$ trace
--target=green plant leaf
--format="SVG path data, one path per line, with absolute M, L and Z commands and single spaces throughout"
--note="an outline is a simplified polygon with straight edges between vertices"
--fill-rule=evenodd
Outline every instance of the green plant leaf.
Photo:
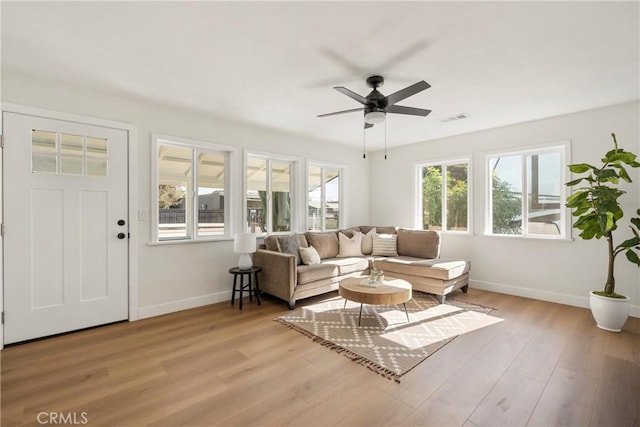
M 595 237 L 596 233 L 596 230 L 594 229 L 589 229 L 582 231 L 579 235 L 582 239 L 587 240 L 589 240 Z
M 601 230 L 603 234 L 606 234 L 606 232 L 611 230 L 614 224 L 613 218 L 613 214 L 610 212 L 606 212 L 606 213 L 598 215 L 598 222 Z
M 575 216 L 580 216 L 587 212 L 591 208 L 590 205 L 586 204 L 583 206 L 581 206 L 577 208 L 576 209 L 573 213 L 572 215 Z
M 580 163 L 582 164 L 576 164 L 568 165 L 569 170 L 573 173 L 583 173 L 589 171 L 590 169 L 594 170 L 598 169 L 595 167 L 585 163 Z
M 602 159 L 603 163 L 611 163 L 619 161 L 628 164 L 633 164 L 637 156 L 635 154 L 621 150 L 617 150 L 617 152 L 613 153 L 607 153 L 606 157 Z
M 581 178 L 574 180 L 570 181 L 565 184 L 567 186 L 572 186 L 576 185 L 585 179 L 586 178 Z
M 608 180 L 613 177 L 618 178 L 618 174 L 617 173 L 614 169 L 610 168 L 604 168 L 606 169 L 601 169 L 596 172 L 593 172 L 603 181 Z
M 639 266 L 640 268 L 640 258 L 636 252 L 635 253 L 632 249 L 628 249 L 630 250 L 627 250 L 625 255 L 629 261 Z
M 632 181 L 625 168 L 621 166 L 620 165 L 618 173 L 620 177 L 624 180 L 629 183 L 633 182 Z
M 594 212 L 588 212 L 590 213 L 584 215 L 577 219 L 575 223 L 573 224 L 575 228 L 581 229 L 585 229 L 588 225 L 593 224 L 597 225 L 597 221 L 598 215 Z
M 619 248 L 631 248 L 640 244 L 640 238 L 636 236 L 632 238 L 627 240 L 626 240 L 618 245 Z
M 590 190 L 581 190 L 575 192 L 567 198 L 567 202 L 568 204 L 573 203 L 577 203 L 586 200 L 589 195 Z

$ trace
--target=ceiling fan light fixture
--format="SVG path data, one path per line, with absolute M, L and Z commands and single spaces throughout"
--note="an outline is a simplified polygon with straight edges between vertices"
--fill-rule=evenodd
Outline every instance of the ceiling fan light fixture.
M 365 114 L 364 118 L 365 122 L 371 124 L 375 124 L 383 122 L 385 119 L 385 113 L 382 111 L 370 111 Z

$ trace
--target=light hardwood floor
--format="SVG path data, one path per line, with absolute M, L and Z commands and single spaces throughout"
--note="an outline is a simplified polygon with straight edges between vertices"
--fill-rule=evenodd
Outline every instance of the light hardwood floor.
M 244 310 L 222 303 L 131 323 L 120 323 L 13 346 L 0 351 L 2 426 L 35 425 L 50 419 L 50 413 L 75 414 L 75 422 L 95 426 L 192 426 L 239 425 L 346 426 L 407 425 L 476 426 L 557 426 L 640 426 L 640 319 L 630 318 L 622 333 L 609 333 L 596 328 L 588 310 L 472 289 L 467 294 L 455 293 L 454 298 L 497 308 L 492 314 L 505 321 L 458 337 L 401 378 L 400 384 L 384 378 L 273 320 L 277 315 L 288 312 L 286 303 L 265 296 L 262 307 L 245 301 Z M 316 302 L 323 298 L 312 298 L 304 303 Z

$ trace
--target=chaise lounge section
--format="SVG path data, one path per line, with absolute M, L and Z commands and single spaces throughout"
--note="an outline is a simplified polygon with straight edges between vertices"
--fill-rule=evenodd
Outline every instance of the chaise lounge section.
M 358 226 L 343 230 L 327 232 L 310 232 L 291 235 L 266 236 L 263 246 L 254 254 L 254 264 L 262 267 L 260 286 L 262 291 L 287 301 L 290 309 L 295 308 L 296 301 L 313 296 L 337 290 L 341 280 L 350 277 L 367 275 L 372 267 L 384 271 L 385 277 L 393 277 L 406 280 L 412 284 L 413 289 L 433 294 L 443 303 L 448 294 L 458 289 L 464 292 L 468 289 L 470 262 L 456 259 L 440 259 L 440 233 L 429 230 L 411 230 L 393 227 Z M 300 252 L 308 253 L 311 246 L 318 255 L 317 263 L 304 264 Z M 354 252 L 354 243 L 359 248 Z

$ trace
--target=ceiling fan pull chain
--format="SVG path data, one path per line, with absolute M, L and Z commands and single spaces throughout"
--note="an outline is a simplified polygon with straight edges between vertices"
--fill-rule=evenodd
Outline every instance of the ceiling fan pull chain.
M 363 128 L 363 159 L 366 159 L 365 142 L 365 132 L 366 128 Z
M 384 158 L 386 161 L 387 157 L 387 120 L 385 120 L 385 124 L 384 126 L 385 130 L 384 149 Z

